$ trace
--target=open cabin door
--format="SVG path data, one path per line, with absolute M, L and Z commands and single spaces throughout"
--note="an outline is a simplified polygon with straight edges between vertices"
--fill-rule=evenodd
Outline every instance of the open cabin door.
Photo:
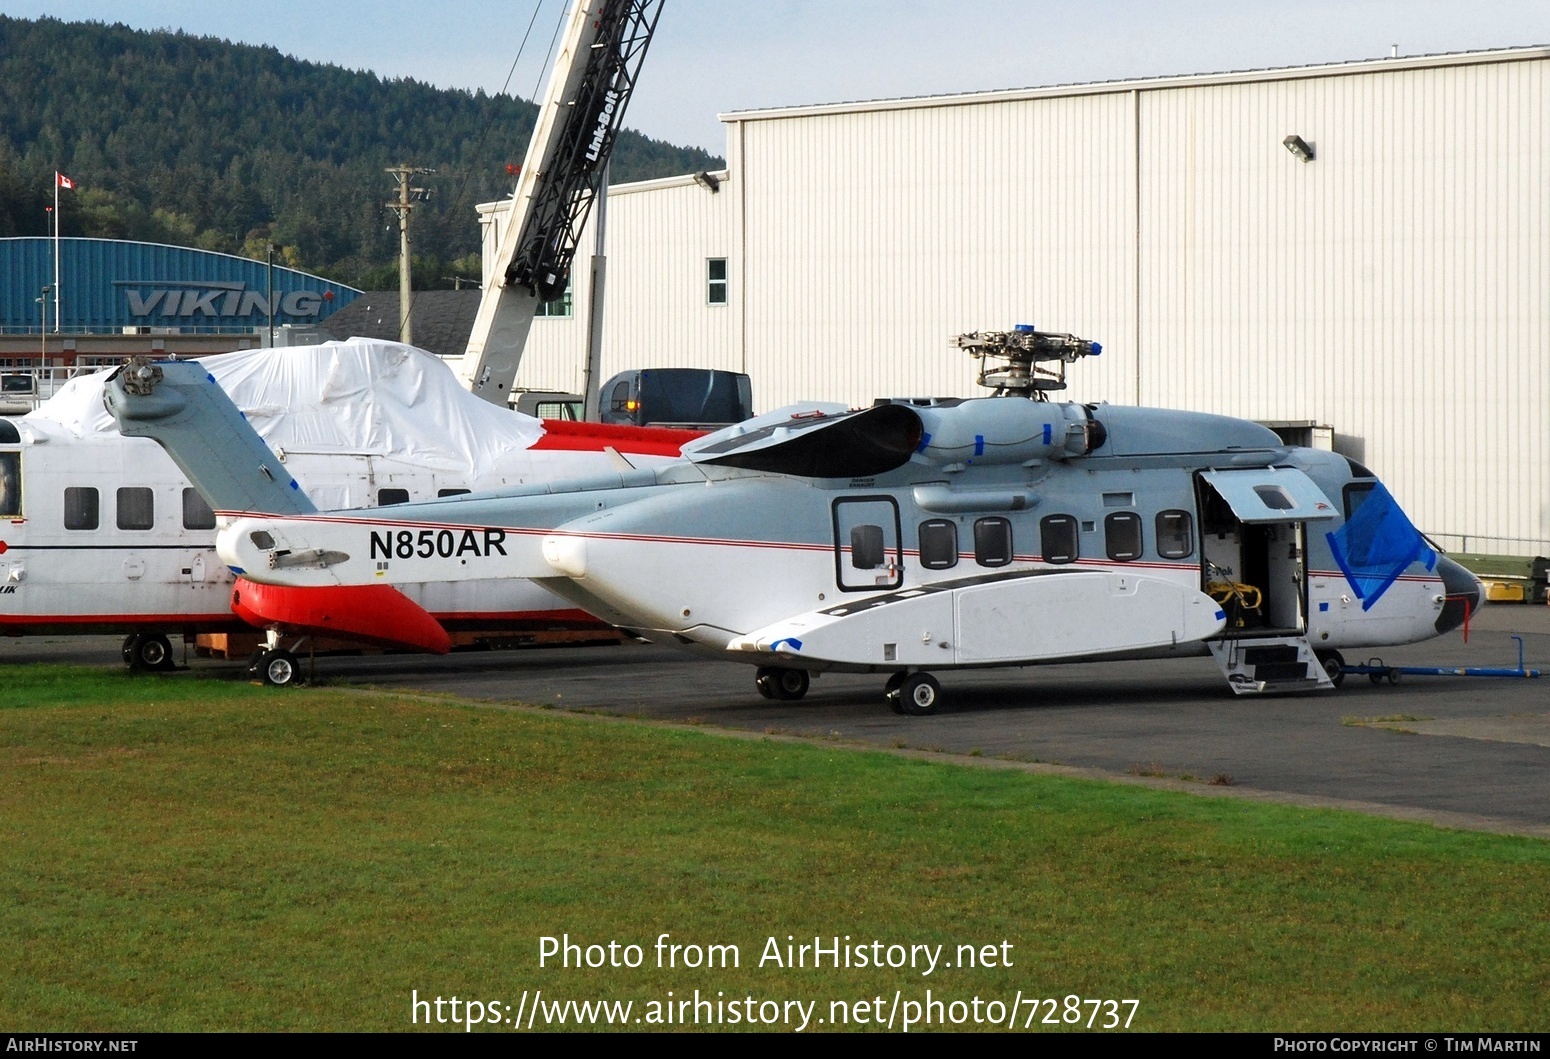
M 1306 523 L 1334 518 L 1337 508 L 1305 473 L 1289 467 L 1246 470 L 1213 470 L 1200 472 L 1197 482 L 1200 517 L 1203 590 L 1221 602 L 1227 615 L 1226 638 L 1299 634 L 1306 632 Z

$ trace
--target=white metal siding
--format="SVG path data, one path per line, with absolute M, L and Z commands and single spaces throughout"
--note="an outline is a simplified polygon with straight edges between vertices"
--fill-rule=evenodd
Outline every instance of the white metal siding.
M 803 398 L 865 403 L 877 396 L 974 394 L 972 361 L 946 344 L 955 333 L 1031 323 L 1104 342 L 1104 356 L 1071 368 L 1072 398 L 1209 410 L 1258 419 L 1312 421 L 1334 427 L 1337 447 L 1376 470 L 1421 527 L 1455 545 L 1468 533 L 1470 550 L 1550 552 L 1550 52 L 1537 51 L 1218 76 L 733 115 L 729 120 L 729 179 L 716 196 L 684 180 L 619 189 L 610 202 L 610 272 L 604 372 L 669 364 L 741 368 L 751 374 L 760 411 Z M 579 388 L 587 296 L 579 283 L 573 321 L 538 321 L 519 385 Z M 731 306 L 711 309 L 703 304 L 705 256 L 729 258 Z M 1294 132 L 1315 146 L 1316 160 L 1303 164 L 1281 145 Z
M 970 358 L 947 343 L 957 333 L 1029 323 L 1109 339 L 1105 359 L 1083 370 L 1084 383 L 1128 377 L 1134 305 L 1131 99 L 1123 95 L 1050 100 L 1038 107 L 1002 104 L 744 123 L 746 217 L 748 366 L 762 408 L 816 395 L 860 404 L 887 395 L 968 395 L 975 389 Z
M 626 369 L 672 366 L 739 369 L 735 305 L 709 306 L 706 300 L 706 257 L 729 258 L 729 289 L 735 302 L 740 283 L 735 267 L 730 180 L 715 195 L 689 180 L 614 187 L 608 195 L 606 223 L 608 266 L 606 274 L 603 355 L 599 382 Z M 584 230 L 573 273 L 573 315 L 568 318 L 536 318 L 516 380 L 517 387 L 581 393 L 591 296 L 590 275 L 595 213 Z
M 1550 402 L 1547 196 L 1550 192 L 1545 62 L 1491 64 L 1147 92 L 1141 96 L 1141 401 L 1263 419 L 1309 419 L 1335 426 L 1338 449 L 1356 456 L 1380 474 L 1418 523 L 1433 533 L 1550 539 Z M 1315 145 L 1316 160 L 1303 164 L 1280 143 L 1293 132 Z

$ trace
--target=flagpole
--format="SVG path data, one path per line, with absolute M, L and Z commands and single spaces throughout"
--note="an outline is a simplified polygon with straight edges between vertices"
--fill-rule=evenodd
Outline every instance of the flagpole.
M 59 243 L 60 221 L 59 205 L 60 177 L 59 171 L 55 171 L 54 188 L 54 263 L 55 325 L 55 332 L 60 333 L 60 247 Z

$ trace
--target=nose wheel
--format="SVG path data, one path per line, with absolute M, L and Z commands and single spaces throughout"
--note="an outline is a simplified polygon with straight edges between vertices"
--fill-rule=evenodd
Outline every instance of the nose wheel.
M 253 657 L 249 666 L 249 673 L 262 681 L 266 685 L 278 687 L 290 686 L 302 682 L 302 671 L 297 657 L 290 651 L 280 647 L 269 649 L 260 649 Z
M 784 701 L 793 701 L 802 699 L 809 690 L 810 682 L 809 674 L 804 670 L 775 667 L 760 667 L 756 673 L 755 686 L 763 698 Z

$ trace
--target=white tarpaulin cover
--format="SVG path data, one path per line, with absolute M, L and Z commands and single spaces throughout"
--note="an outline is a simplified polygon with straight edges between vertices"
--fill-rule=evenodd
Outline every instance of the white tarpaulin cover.
M 279 452 L 385 455 L 428 469 L 469 471 L 498 466 L 506 456 L 529 449 L 545 432 L 539 420 L 491 404 L 464 390 L 449 367 L 437 357 L 402 343 L 359 338 L 310 346 L 251 350 L 204 358 L 202 362 L 270 446 Z M 102 390 L 108 371 L 73 379 L 59 393 L 23 419 L 54 422 L 76 436 L 118 435 L 117 425 L 102 405 Z

